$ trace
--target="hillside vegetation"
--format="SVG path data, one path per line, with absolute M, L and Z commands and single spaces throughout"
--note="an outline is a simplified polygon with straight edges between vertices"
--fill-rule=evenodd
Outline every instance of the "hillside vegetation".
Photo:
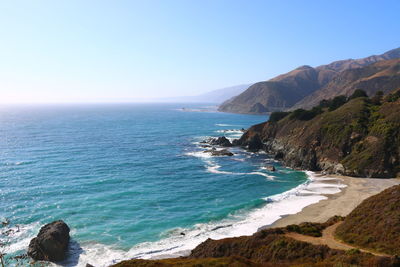
M 324 245 L 313 245 L 309 243 L 298 241 L 284 236 L 285 230 L 280 228 L 264 230 L 258 232 L 251 236 L 246 236 L 216 240 L 209 239 L 202 243 L 193 250 L 189 257 L 160 260 L 135 260 L 125 261 L 113 266 L 116 267 L 123 267 L 144 266 L 148 267 L 159 266 L 185 266 L 189 267 L 212 266 L 290 266 L 363 266 L 397 266 L 398 262 L 396 259 L 387 257 L 379 257 L 356 250 L 351 250 L 347 251 L 331 249 Z
M 254 149 L 262 149 L 281 160 L 290 167 L 356 176 L 369 177 L 395 177 L 399 175 L 400 169 L 400 90 L 383 97 L 383 93 L 379 92 L 376 96 L 370 98 L 364 97 L 365 92 L 358 90 L 350 97 L 338 96 L 333 99 L 321 101 L 320 105 L 310 110 L 298 109 L 292 112 L 284 112 L 272 113 L 270 121 L 251 127 L 235 144 Z M 252 146 L 255 139 L 261 139 L 260 146 L 256 147 Z
M 345 218 L 344 222 L 337 228 L 336 235 L 347 243 L 356 245 L 360 247 L 369 249 L 393 255 L 400 255 L 400 185 L 390 188 L 380 193 L 365 200 Z

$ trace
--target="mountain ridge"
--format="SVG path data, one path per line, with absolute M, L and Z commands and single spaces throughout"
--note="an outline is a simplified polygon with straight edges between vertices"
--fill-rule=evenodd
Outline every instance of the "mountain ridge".
M 373 63 L 364 67 L 349 69 L 343 71 L 333 78 L 330 82 L 320 89 L 307 96 L 290 108 L 290 110 L 294 110 L 298 108 L 308 109 L 319 104 L 319 102 L 324 99 L 331 99 L 338 95 L 344 95 L 348 96 L 356 90 L 361 89 L 367 92 L 368 95 L 373 95 L 378 91 L 383 91 L 384 95 L 392 90 L 400 88 L 400 59 L 392 59 L 390 60 L 384 60 Z
M 237 96 L 226 101 L 219 106 L 219 111 L 226 112 L 237 113 L 260 114 L 260 112 L 254 112 L 254 107 L 258 105 L 258 110 L 264 110 L 261 113 L 290 109 L 297 104 L 299 108 L 308 106 L 301 102 L 309 96 L 316 94 L 337 76 L 344 71 L 364 67 L 380 61 L 395 59 L 400 57 L 400 48 L 396 48 L 379 55 L 374 55 L 359 59 L 351 59 L 335 61 L 331 63 L 313 68 L 313 67 L 306 65 L 301 66 L 287 73 L 279 75 L 269 80 L 256 83 L 251 86 L 245 91 Z

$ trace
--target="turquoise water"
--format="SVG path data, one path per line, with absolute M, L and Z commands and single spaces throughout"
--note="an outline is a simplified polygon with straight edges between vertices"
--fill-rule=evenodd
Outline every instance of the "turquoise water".
M 7 252 L 11 255 L 22 253 L 41 225 L 62 218 L 72 229 L 71 234 L 74 241 L 69 259 L 63 264 L 69 266 L 83 266 L 88 262 L 102 266 L 129 257 L 139 257 L 144 258 L 187 250 L 209 237 L 215 238 L 243 234 L 250 234 L 265 223 L 270 223 L 286 212 L 280 208 L 269 213 L 264 210 L 269 203 L 281 201 L 275 196 L 298 186 L 308 180 L 305 173 L 284 168 L 264 154 L 254 154 L 236 148 L 230 149 L 236 154 L 232 157 L 208 157 L 203 151 L 198 142 L 210 136 L 240 137 L 240 129 L 267 120 L 265 116 L 244 115 L 208 112 L 209 108 L 204 105 L 148 104 L 32 106 L 9 106 L 0 108 L 0 220 L 10 219 L 11 224 L 5 228 L 14 230 L 13 234 L 0 236 L 8 242 Z M 279 171 L 271 173 L 262 168 L 267 164 L 274 164 Z

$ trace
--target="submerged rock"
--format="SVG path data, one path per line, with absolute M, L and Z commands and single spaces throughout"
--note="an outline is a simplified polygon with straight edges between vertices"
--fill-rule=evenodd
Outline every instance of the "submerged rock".
M 264 167 L 266 170 L 271 171 L 276 171 L 276 168 L 272 165 L 268 165 Z
M 234 154 L 228 150 L 226 149 L 220 150 L 216 150 L 215 148 L 213 149 L 204 151 L 203 153 L 209 153 L 213 156 L 233 156 Z
M 51 223 L 47 224 L 41 228 L 37 237 L 33 238 L 30 242 L 28 249 L 28 255 L 35 260 L 42 260 L 55 262 L 64 260 L 66 256 L 67 251 L 70 238 L 69 234 L 70 230 L 66 223 L 61 220 L 59 220 Z

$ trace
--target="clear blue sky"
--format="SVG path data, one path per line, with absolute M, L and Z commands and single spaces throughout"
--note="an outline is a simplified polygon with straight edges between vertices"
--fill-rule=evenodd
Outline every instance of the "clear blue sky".
M 228 86 L 265 80 L 301 65 L 315 66 L 341 59 L 363 57 L 380 53 L 400 46 L 400 1 L 367 1 L 282 0 L 270 1 L 171 0 L 111 1 L 74 1 L 70 0 L 58 1 L 13 1 L 0 2 L 0 102 L 41 102 L 126 101 L 138 98 L 192 95 Z

